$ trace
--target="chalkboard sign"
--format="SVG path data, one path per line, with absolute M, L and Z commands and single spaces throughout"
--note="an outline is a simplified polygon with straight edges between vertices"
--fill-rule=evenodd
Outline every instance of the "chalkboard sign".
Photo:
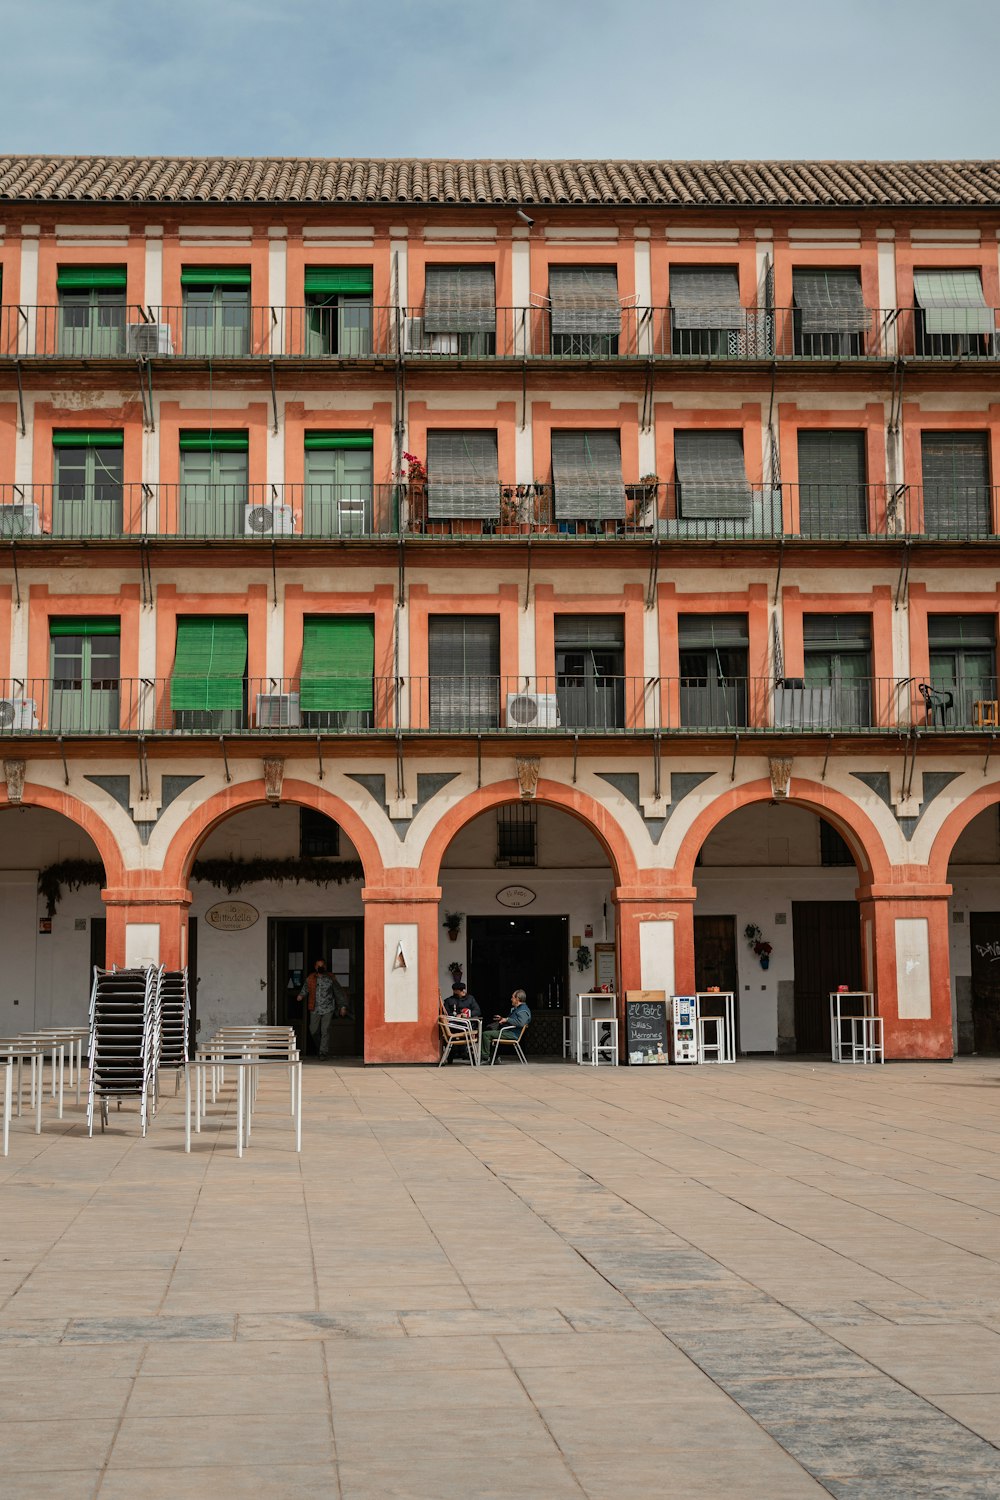
M 665 991 L 628 991 L 625 1004 L 626 1050 L 630 1065 L 647 1064 L 666 1064 L 668 1060 L 668 1031 L 667 1004 Z

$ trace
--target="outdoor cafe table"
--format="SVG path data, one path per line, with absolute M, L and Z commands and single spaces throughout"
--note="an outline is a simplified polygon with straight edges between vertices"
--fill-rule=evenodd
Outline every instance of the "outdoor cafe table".
M 289 1069 L 291 1108 L 296 1137 L 296 1151 L 301 1152 L 302 1063 L 299 1053 L 290 1045 L 227 1041 L 207 1043 L 187 1064 L 185 1070 L 185 1152 L 191 1151 L 192 1076 L 194 1082 L 195 1132 L 200 1134 L 202 1114 L 207 1115 L 207 1086 L 211 1079 L 212 1102 L 216 1097 L 216 1084 L 223 1069 L 231 1067 L 236 1071 L 237 1095 L 237 1156 L 242 1157 L 244 1149 L 250 1144 L 252 1114 L 261 1068 L 268 1069 L 280 1065 Z
M 17 1079 L 16 1088 L 18 1117 L 22 1113 L 23 1066 L 25 1061 L 30 1062 L 30 1098 L 35 1110 L 35 1134 L 41 1133 L 44 1062 L 50 1048 L 43 1039 L 16 1037 L 12 1038 L 0 1038 L 0 1065 L 17 1063 Z M 62 1081 L 60 1068 L 60 1111 Z

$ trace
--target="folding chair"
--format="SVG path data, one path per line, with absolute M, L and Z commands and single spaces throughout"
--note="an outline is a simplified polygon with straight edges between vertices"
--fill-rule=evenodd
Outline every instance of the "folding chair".
M 439 1019 L 439 1028 L 443 1045 L 442 1055 L 439 1061 L 439 1068 L 447 1061 L 453 1048 L 458 1046 L 467 1048 L 470 1064 L 477 1067 L 480 1062 L 481 1024 L 470 1019 L 453 1017 L 444 1012 L 443 1007 Z
M 512 1026 L 502 1027 L 495 1041 L 489 1066 L 495 1065 L 500 1047 L 505 1044 L 512 1047 L 519 1061 L 523 1064 L 528 1064 L 521 1046 L 521 1041 L 527 1028 L 527 1024 L 518 1029 Z M 503 1032 L 510 1032 L 511 1034 L 505 1036 Z

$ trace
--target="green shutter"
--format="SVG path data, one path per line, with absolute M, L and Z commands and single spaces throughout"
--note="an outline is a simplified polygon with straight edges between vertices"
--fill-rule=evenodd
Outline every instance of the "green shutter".
M 179 444 L 181 451 L 248 451 L 248 433 L 244 431 L 215 431 L 207 429 L 183 431 L 180 433 Z
M 370 617 L 326 617 L 308 617 L 304 620 L 302 665 L 300 676 L 301 707 L 304 712 L 371 711 L 374 706 L 374 620 Z
M 239 616 L 178 618 L 174 669 L 171 681 L 171 709 L 176 710 L 221 710 L 242 708 L 248 645 L 247 618 Z
M 122 266 L 104 266 L 86 267 L 59 267 L 57 274 L 57 290 L 125 290 L 127 283 L 126 268 Z
M 50 638 L 66 637 L 121 636 L 120 618 L 64 618 L 50 620 L 49 627 Z
M 321 267 L 307 267 L 305 271 L 305 294 L 372 296 L 373 291 L 373 272 L 371 267 L 356 267 L 325 266 Z
M 307 451 L 322 450 L 373 450 L 373 434 L 369 432 L 356 433 L 315 431 L 305 433 L 304 447 Z
M 123 447 L 123 431 L 105 431 L 82 429 L 55 430 L 51 438 L 54 448 L 64 448 Z
M 917 304 L 924 312 L 924 329 L 930 335 L 972 334 L 991 334 L 995 327 L 993 310 L 985 305 L 979 270 L 919 270 L 914 272 L 914 293 Z
M 249 267 L 198 267 L 182 267 L 181 280 L 182 287 L 222 287 L 249 288 L 251 284 L 251 273 Z

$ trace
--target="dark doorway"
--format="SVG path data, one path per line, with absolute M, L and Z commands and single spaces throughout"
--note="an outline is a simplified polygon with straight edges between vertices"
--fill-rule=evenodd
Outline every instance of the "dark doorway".
M 794 1000 L 796 1054 L 829 1054 L 831 1042 L 829 995 L 843 984 L 856 991 L 863 988 L 859 907 L 856 902 L 792 902 L 793 924 Z
M 1000 1052 L 1000 912 L 971 912 L 970 925 L 974 1051 L 979 1054 Z
M 468 917 L 468 949 L 467 980 L 487 1022 L 495 1014 L 508 1014 L 512 990 L 524 988 L 532 1014 L 532 1023 L 524 1037 L 524 1050 L 537 1055 L 562 1055 L 563 1019 L 568 1012 L 569 980 L 569 919 L 565 916 Z
M 739 998 L 736 938 L 736 918 L 731 915 L 695 915 L 694 921 L 695 985 L 700 992 L 716 986 L 722 992 L 731 992 L 734 997 L 736 1020 L 736 1047 L 739 1052 Z
M 93 972 L 95 967 L 106 968 L 107 926 L 106 918 L 90 918 L 90 967 L 88 976 L 87 993 L 88 1005 L 93 988 Z
M 302 1055 L 314 1055 L 317 1049 L 307 1025 L 308 1015 L 305 1002 L 299 1001 L 298 996 L 304 981 L 317 959 L 323 958 L 348 995 L 349 1016 L 333 1020 L 331 1035 L 331 1051 L 334 1058 L 361 1057 L 364 1052 L 364 1027 L 363 920 L 354 918 L 340 919 L 272 919 L 269 923 L 270 972 L 269 1017 L 272 1024 L 294 1026 Z

